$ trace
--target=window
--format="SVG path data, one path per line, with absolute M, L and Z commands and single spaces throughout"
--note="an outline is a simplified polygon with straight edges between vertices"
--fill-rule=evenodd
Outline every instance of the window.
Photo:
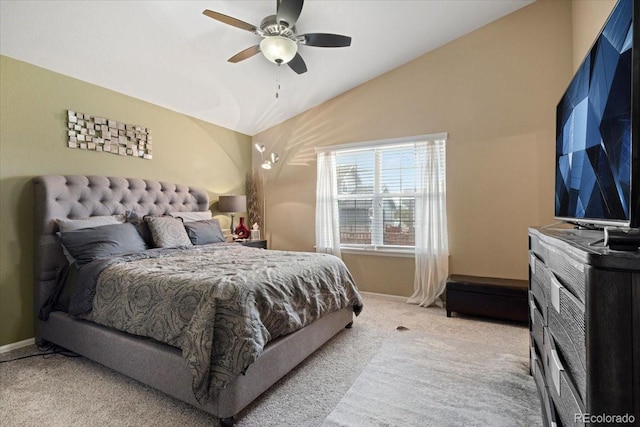
M 416 199 L 427 193 L 444 194 L 445 186 L 444 168 L 438 168 L 437 186 L 425 188 L 424 167 L 425 163 L 426 141 L 433 141 L 435 135 L 406 139 L 367 143 L 339 147 L 329 147 L 321 154 L 333 156 L 332 162 L 323 172 L 319 170 L 318 183 L 322 178 L 320 173 L 332 172 L 335 184 L 333 194 L 337 207 L 332 213 L 339 233 L 339 245 L 341 249 L 380 251 L 404 251 L 412 254 L 416 243 Z M 445 149 L 444 140 L 447 135 L 438 134 L 441 144 L 436 144 L 438 160 L 444 164 Z M 322 202 L 318 198 L 318 209 L 322 209 Z

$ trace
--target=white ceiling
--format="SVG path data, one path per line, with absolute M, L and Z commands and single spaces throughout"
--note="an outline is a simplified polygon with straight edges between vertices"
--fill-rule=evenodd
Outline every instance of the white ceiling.
M 201 1 L 23 1 L 0 0 L 0 53 L 243 133 L 253 135 L 380 75 L 532 2 L 528 0 L 419 0 L 405 1 L 360 0 L 346 1 L 307 0 L 296 26 L 298 33 L 325 32 L 352 36 L 352 46 L 345 48 L 321 48 L 302 46 L 299 52 L 307 64 L 308 72 L 299 76 L 286 66 L 279 68 L 259 54 L 235 65 L 226 61 L 236 53 L 259 42 L 258 36 L 211 19 L 202 14 L 203 9 L 211 9 L 258 26 L 264 17 L 275 13 L 276 0 L 245 1 L 231 0 Z M 281 83 L 280 98 L 275 98 L 277 77 Z

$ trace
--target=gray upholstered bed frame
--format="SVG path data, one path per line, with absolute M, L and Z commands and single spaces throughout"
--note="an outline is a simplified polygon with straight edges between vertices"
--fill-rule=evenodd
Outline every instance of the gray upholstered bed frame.
M 219 394 L 215 401 L 202 406 L 197 402 L 191 390 L 192 376 L 179 349 L 148 339 L 113 330 L 91 322 L 75 319 L 62 312 L 53 312 L 47 321 L 36 320 L 36 343 L 50 342 L 75 352 L 214 415 L 232 422 L 232 417 L 352 321 L 351 307 L 329 315 L 298 331 L 270 342 L 261 356 L 248 369 L 245 375 L 240 376 Z M 36 314 L 54 289 L 58 269 L 64 265 L 65 261 L 57 235 L 56 218 L 78 219 L 93 216 L 119 214 L 131 209 L 140 214 L 159 215 L 176 211 L 205 211 L 209 209 L 209 196 L 203 189 L 147 180 L 97 176 L 70 176 L 48 175 L 34 178 L 35 208 L 35 265 L 34 269 L 35 293 L 35 308 Z

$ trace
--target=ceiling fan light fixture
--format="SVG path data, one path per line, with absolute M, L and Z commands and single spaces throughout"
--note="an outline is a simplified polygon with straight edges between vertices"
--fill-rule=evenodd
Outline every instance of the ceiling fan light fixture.
M 286 37 L 275 35 L 277 36 L 270 36 L 263 39 L 260 43 L 260 49 L 264 56 L 270 61 L 277 64 L 285 64 L 291 61 L 296 55 L 298 48 L 298 44 L 294 41 Z

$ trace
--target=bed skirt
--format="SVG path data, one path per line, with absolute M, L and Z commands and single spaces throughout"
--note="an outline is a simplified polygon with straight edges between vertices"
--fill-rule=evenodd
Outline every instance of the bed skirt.
M 332 313 L 297 331 L 270 342 L 260 356 L 249 368 L 218 395 L 217 399 L 204 405 L 197 402 L 192 391 L 192 375 L 178 348 L 163 344 L 151 339 L 132 335 L 104 327 L 88 321 L 74 319 L 62 312 L 52 312 L 48 321 L 39 321 L 39 333 L 38 342 L 47 341 L 58 345 L 88 358 L 105 366 L 221 418 L 231 418 L 326 342 L 352 322 L 353 308 L 347 307 L 339 311 Z

